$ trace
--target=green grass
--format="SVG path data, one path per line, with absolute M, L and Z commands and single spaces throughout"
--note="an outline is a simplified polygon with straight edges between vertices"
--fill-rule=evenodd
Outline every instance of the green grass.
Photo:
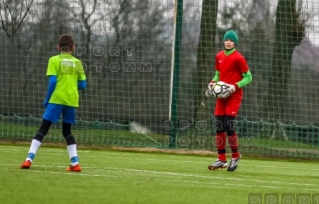
M 147 134 L 133 133 L 129 131 L 121 130 L 90 129 L 84 129 L 77 127 L 79 128 L 73 130 L 73 134 L 77 136 L 77 141 L 81 143 L 93 143 L 113 145 L 124 143 L 128 146 L 136 144 L 136 146 L 148 146 L 164 147 L 168 145 L 169 135 L 155 134 Z M 272 140 L 268 138 L 248 137 L 242 135 L 241 140 L 243 145 L 259 147 L 282 148 L 293 148 L 313 150 L 319 150 L 319 145 L 314 145 L 302 143 L 303 142 L 294 141 Z M 0 123 L 0 138 L 19 140 L 31 140 L 39 126 L 28 126 L 9 123 Z M 185 148 L 184 144 L 185 140 L 180 142 L 178 141 L 179 137 L 185 138 L 189 138 L 189 142 L 188 146 L 194 149 L 203 148 L 211 149 L 211 146 L 213 137 L 207 135 L 206 133 L 197 137 L 192 135 L 192 131 L 185 134 L 177 135 L 177 145 L 182 148 Z M 53 126 L 50 130 L 45 139 L 49 141 L 64 141 L 61 131 L 59 126 Z M 197 138 L 202 136 L 206 136 L 208 142 L 203 146 L 199 146 L 202 140 Z M 123 142 L 118 140 L 123 139 Z
M 306 144 L 301 142 L 291 141 L 286 141 L 273 139 L 265 138 L 260 138 L 256 137 L 254 140 L 254 145 L 258 147 L 264 147 L 283 148 L 293 148 L 304 149 L 315 150 L 319 150 L 319 146 L 317 145 Z
M 133 133 L 127 130 L 122 129 L 116 130 L 108 130 L 103 127 L 107 123 L 101 125 L 100 129 L 94 129 L 91 123 L 80 122 L 80 123 L 74 126 L 73 133 L 75 135 L 77 143 L 84 146 L 91 145 L 96 145 L 104 147 L 109 146 L 134 147 L 152 147 L 162 149 L 168 149 L 170 135 L 154 134 L 147 134 Z M 319 145 L 306 144 L 298 140 L 293 141 L 273 140 L 268 138 L 254 137 L 248 137 L 244 135 L 239 136 L 240 151 L 251 156 L 267 156 L 292 158 L 319 159 Z M 38 126 L 41 120 L 31 120 L 28 126 L 24 124 L 24 119 L 17 119 L 13 124 L 13 119 L 0 122 L 0 140 L 15 141 L 31 141 L 38 128 Z M 181 132 L 177 135 L 176 142 L 176 149 L 198 150 L 211 151 L 217 151 L 216 148 L 215 138 L 211 136 L 205 131 L 202 136 L 200 131 L 196 137 L 193 131 L 189 131 L 187 132 Z M 65 140 L 61 133 L 60 125 L 53 125 L 46 136 L 44 141 L 54 143 L 65 143 Z
M 19 166 L 27 154 L 29 146 L 0 145 L 0 152 L 0 195 L 1 203 L 11 204 L 30 203 L 80 203 L 137 204 L 150 203 L 154 204 L 181 203 L 206 203 L 243 204 L 248 203 L 248 193 L 317 193 L 319 187 L 318 178 L 319 172 L 318 163 L 312 162 L 294 162 L 275 160 L 254 160 L 243 157 L 238 168 L 235 172 L 227 172 L 226 170 L 210 171 L 206 167 L 216 158 L 197 156 L 166 154 L 79 149 L 80 162 L 83 168 L 82 173 L 68 172 L 64 171 L 69 163 L 66 148 L 58 148 L 41 147 L 30 170 L 20 170 Z

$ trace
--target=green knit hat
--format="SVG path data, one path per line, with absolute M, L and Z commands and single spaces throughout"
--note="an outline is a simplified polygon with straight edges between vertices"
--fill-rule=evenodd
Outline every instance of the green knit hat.
M 238 36 L 235 31 L 231 30 L 227 31 L 224 35 L 223 40 L 224 41 L 228 39 L 232 40 L 237 46 L 238 42 Z

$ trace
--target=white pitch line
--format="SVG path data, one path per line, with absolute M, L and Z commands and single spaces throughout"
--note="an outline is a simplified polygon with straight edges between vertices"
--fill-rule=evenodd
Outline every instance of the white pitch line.
M 319 186 L 319 185 L 314 184 L 298 183 L 288 183 L 276 181 L 269 181 L 252 179 L 230 178 L 221 177 L 211 176 L 206 176 L 190 174 L 184 174 L 172 172 L 163 172 L 146 170 L 132 169 L 123 169 L 126 171 L 147 172 L 145 173 L 160 174 L 169 175 L 187 177 L 192 177 L 199 178 L 212 179 L 231 180 L 242 181 L 246 181 L 257 182 L 275 184 L 273 183 L 280 184 L 294 185 L 307 186 Z M 119 170 L 121 170 L 120 167 Z
M 112 156 L 111 159 L 117 158 L 129 160 L 140 160 L 142 159 L 148 161 L 162 161 L 167 162 L 167 160 L 153 159 L 144 158 L 128 157 L 116 157 Z M 63 154 L 53 153 L 55 150 L 40 149 L 39 152 L 41 154 L 50 152 L 50 155 L 65 155 L 66 150 L 59 150 L 55 152 L 64 152 Z M 203 164 L 207 164 L 207 162 L 192 161 L 186 160 L 180 161 L 182 160 L 168 160 L 171 162 L 191 163 Z M 262 165 L 258 165 L 258 167 L 265 168 L 287 169 L 289 169 L 292 167 L 276 166 Z M 113 152 L 102 152 L 108 154 L 112 154 L 117 155 L 124 154 L 133 155 L 131 154 L 138 155 L 144 155 L 140 153 L 123 152 L 119 153 Z M 319 168 L 304 168 L 298 167 L 298 170 L 304 170 L 319 171 Z M 0 149 L 0 152 L 11 152 L 13 151 L 9 151 L 13 149 L 16 150 L 23 150 L 20 148 L 7 148 L 9 149 L 5 150 Z M 81 155 L 81 157 L 88 157 L 101 158 L 105 159 L 109 157 L 101 156 L 91 156 Z M 255 167 L 257 166 L 253 165 L 245 164 L 245 160 L 242 160 L 240 164 L 242 166 Z M 78 152 L 92 153 L 91 152 L 93 151 L 84 151 L 78 150 Z M 27 148 L 26 152 L 28 150 Z
M 76 172 L 55 172 L 49 171 L 29 170 L 22 170 L 30 173 L 34 173 L 55 174 L 60 174 L 74 176 L 80 176 L 95 177 L 116 178 L 133 178 L 135 177 L 124 175 L 118 176 L 114 176 L 102 174 L 88 174 Z M 178 183 L 176 182 L 183 183 L 204 184 L 208 185 L 221 186 L 221 185 L 220 183 L 212 182 L 190 181 L 180 180 L 171 179 L 159 178 L 161 179 L 147 178 L 139 178 L 137 179 L 148 180 L 154 180 L 163 182 Z M 257 187 L 275 189 L 296 190 L 300 190 L 300 188 L 295 188 L 279 186 L 268 186 L 264 185 L 260 186 L 259 184 L 258 186 L 254 185 L 238 184 L 226 183 L 221 184 L 225 186 L 250 187 L 254 188 Z M 317 189 L 304 189 L 302 190 L 311 191 L 317 191 Z M 12 171 L 23 171 L 21 170 L 9 170 Z M 132 170 L 130 169 L 124 169 L 127 170 Z
M 303 186 L 308 186 L 319 187 L 319 185 L 314 184 L 300 183 L 290 183 L 275 181 L 270 181 L 253 179 L 235 178 L 231 178 L 215 176 L 207 176 L 191 174 L 185 174 L 173 172 L 168 172 L 162 171 L 164 172 L 148 170 L 132 169 L 121 168 L 113 167 L 102 167 L 102 169 L 116 170 L 116 171 L 120 170 L 132 172 L 137 172 L 154 174 L 163 175 L 175 176 L 186 177 L 192 177 L 196 178 L 213 179 L 228 180 L 237 181 L 249 181 L 255 183 L 255 182 L 264 183 L 274 184 L 285 185 L 292 186 L 290 185 Z M 65 168 L 65 166 L 57 166 L 39 165 L 35 165 L 33 166 L 38 166 L 52 168 Z M 81 168 L 86 169 L 93 169 L 97 170 L 101 169 L 101 167 L 97 168 L 87 167 Z M 4 165 L 12 165 L 16 166 L 18 164 L 1 164 Z

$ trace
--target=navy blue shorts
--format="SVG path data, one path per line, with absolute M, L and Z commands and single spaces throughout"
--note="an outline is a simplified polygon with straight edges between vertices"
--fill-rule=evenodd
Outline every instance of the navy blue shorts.
M 60 116 L 62 112 L 62 116 L 63 122 L 70 124 L 74 124 L 75 122 L 76 109 L 77 108 L 68 106 L 57 104 L 48 104 L 48 105 L 43 115 L 43 119 L 50 121 L 54 123 L 57 123 L 60 117 Z

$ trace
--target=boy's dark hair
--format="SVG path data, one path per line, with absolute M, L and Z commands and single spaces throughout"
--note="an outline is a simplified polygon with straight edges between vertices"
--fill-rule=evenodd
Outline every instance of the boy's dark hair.
M 74 46 L 74 41 L 72 36 L 68 34 L 64 34 L 59 37 L 59 46 L 61 49 L 61 51 L 66 52 L 72 51 L 72 47 Z

